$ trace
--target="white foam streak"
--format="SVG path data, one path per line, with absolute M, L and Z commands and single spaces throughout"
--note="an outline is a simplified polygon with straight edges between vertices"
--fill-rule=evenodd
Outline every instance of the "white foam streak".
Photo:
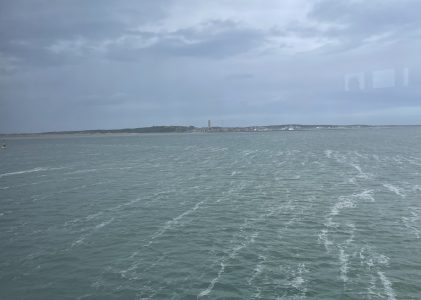
M 402 221 L 405 227 L 411 230 L 415 236 L 419 239 L 420 237 L 420 230 L 416 227 L 418 223 L 419 218 L 418 214 L 414 211 L 411 211 L 411 217 L 402 217 Z
M 86 237 L 87 236 L 83 236 L 79 238 L 79 239 L 72 243 L 71 247 L 73 248 L 74 247 L 78 246 L 83 243 Z
M 82 218 L 78 218 L 71 220 L 65 222 L 64 226 L 67 226 L 79 223 L 80 222 L 86 221 L 90 221 L 99 217 L 103 215 L 107 212 L 112 212 L 117 210 L 123 207 L 129 206 L 138 202 L 143 199 L 141 198 L 137 198 L 109 208 L 107 208 L 102 210 L 94 213 Z
M 336 203 L 333 207 L 330 214 L 333 216 L 338 215 L 341 210 L 345 208 L 354 208 L 355 206 L 355 205 L 352 201 L 348 199 L 345 199 L 341 201 Z
M 114 220 L 114 217 L 110 219 L 99 224 L 95 226 L 95 229 L 99 229 L 104 227 L 109 224 Z
M 140 198 L 136 198 L 132 200 L 115 206 L 107 209 L 109 211 L 114 211 L 119 209 L 123 207 L 129 206 L 138 202 L 143 199 L 139 197 Z
M 253 233 L 252 235 L 247 238 L 244 242 L 232 248 L 230 254 L 226 256 L 221 260 L 220 264 L 220 268 L 218 272 L 217 276 L 212 279 L 207 288 L 198 294 L 197 299 L 198 299 L 211 293 L 213 289 L 215 284 L 217 283 L 224 272 L 225 268 L 225 263 L 227 260 L 235 258 L 239 252 L 241 250 L 246 247 L 251 243 L 254 243 L 255 239 L 258 235 L 258 233 Z M 242 228 L 240 228 L 240 231 L 242 231 Z
M 345 253 L 344 249 L 341 248 L 339 253 L 340 267 L 340 277 L 344 283 L 348 281 L 348 279 L 347 275 L 349 267 L 348 265 L 349 255 Z
M 292 281 L 290 281 L 290 285 L 300 291 L 300 298 L 305 297 L 305 295 L 307 292 L 306 281 L 303 277 L 304 274 L 309 272 L 306 268 L 304 263 L 300 263 L 298 266 L 297 272 L 296 270 L 294 273 L 294 277 Z
M 86 218 L 86 220 L 90 221 L 91 220 L 96 218 L 102 215 L 104 213 L 102 211 L 92 214 L 88 215 Z
M 355 234 L 354 236 L 355 229 L 355 225 L 353 224 L 347 224 L 347 225 L 351 230 L 350 232 L 350 236 L 345 242 L 346 245 L 350 245 L 354 240 Z
M 368 247 L 364 247 L 360 249 L 359 255 L 361 263 L 361 265 L 365 265 L 370 269 L 374 268 L 378 268 L 382 266 L 388 266 L 390 258 L 382 254 L 377 253 L 370 248 Z
M 255 267 L 252 275 L 247 281 L 249 285 L 261 274 L 264 268 L 264 263 L 266 259 L 267 258 L 259 254 L 259 259 L 261 260 Z
M 373 190 L 366 190 L 360 193 L 356 194 L 355 194 L 352 196 L 363 199 L 364 200 L 368 200 L 372 202 L 375 202 L 375 200 L 372 194 L 373 192 Z
M 377 279 L 374 275 L 371 275 L 370 284 L 370 285 L 367 290 L 368 290 L 368 298 L 371 299 L 371 295 L 373 295 L 377 297 L 378 298 L 383 298 L 381 294 L 377 292 L 377 287 L 376 283 Z
M 353 194 L 350 196 L 343 196 L 339 197 L 339 202 L 335 203 L 333 207 L 332 206 L 331 211 L 329 214 L 330 217 L 326 219 L 331 222 L 328 223 L 332 223 L 331 216 L 335 216 L 339 214 L 343 209 L 350 208 L 355 208 L 357 203 L 353 202 L 358 199 L 368 200 L 372 202 L 376 202 L 373 196 L 372 195 L 373 191 L 371 190 L 366 190 L 359 193 Z
M 324 229 L 319 233 L 318 238 L 318 242 L 323 244 L 328 254 L 329 252 L 330 254 L 330 248 L 333 244 L 333 242 L 328 239 L 328 230 L 326 229 Z
M 359 174 L 356 176 L 359 178 L 366 179 L 370 179 L 368 178 L 372 177 L 372 174 L 371 174 L 364 172 L 363 171 L 360 166 L 354 163 L 351 163 L 350 165 L 355 168 L 358 172 Z
M 390 191 L 403 198 L 405 198 L 405 195 L 402 191 L 402 189 L 391 184 L 384 184 L 382 185 Z
M 153 234 L 150 240 L 145 246 L 146 247 L 150 246 L 156 238 L 160 237 L 161 236 L 167 231 L 178 225 L 179 221 L 185 217 L 186 216 L 196 211 L 204 202 L 205 201 L 201 201 L 201 202 L 196 203 L 196 205 L 192 208 L 184 212 L 171 220 L 167 221 L 163 227 L 159 230 Z
M 379 271 L 378 270 L 378 274 L 381 281 L 383 285 L 385 293 L 386 293 L 387 297 L 388 300 L 396 300 L 396 298 L 395 293 L 392 287 L 392 283 L 390 281 L 383 272 Z
M 113 216 L 112 218 L 99 224 L 98 224 L 91 229 L 88 233 L 84 234 L 78 239 L 71 244 L 71 246 L 72 248 L 80 245 L 89 237 L 91 236 L 97 231 L 103 228 L 113 222 L 114 218 Z
M 40 168 L 35 168 L 27 170 L 18 171 L 14 172 L 0 174 L 0 178 L 8 176 L 18 175 L 23 174 L 31 173 L 43 171 L 52 170 L 53 168 L 52 168 L 38 167 Z M 57 169 L 58 168 L 54 168 L 55 169 Z
M 65 173 L 62 175 L 70 175 L 81 174 L 95 172 L 99 170 L 97 169 L 79 169 L 81 170 L 77 170 L 70 172 Z
M 324 152 L 326 157 L 330 159 L 332 157 L 333 151 L 328 149 L 329 150 L 325 150 Z
M 214 278 L 212 280 L 207 288 L 201 292 L 199 294 L 197 297 L 198 299 L 209 294 L 210 294 L 213 289 L 215 284 L 217 283 L 219 279 L 222 275 L 223 274 L 225 269 L 225 265 L 224 262 L 221 262 L 220 265 L 220 269 L 218 272 L 217 276 Z

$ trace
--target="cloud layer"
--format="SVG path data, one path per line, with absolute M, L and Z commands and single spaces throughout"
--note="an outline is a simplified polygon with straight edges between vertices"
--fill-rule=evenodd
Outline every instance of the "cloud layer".
M 358 1 L 328 0 L 261 1 L 219 0 L 208 2 L 189 0 L 73 1 L 13 0 L 0 4 L 0 132 L 36 132 L 40 131 L 135 127 L 163 124 L 176 124 L 205 126 L 208 119 L 222 126 L 285 123 L 321 123 L 412 124 L 419 123 L 421 114 L 420 91 L 421 20 L 416 13 L 421 10 L 421 2 L 413 0 Z M 378 74 L 389 74 L 387 78 Z

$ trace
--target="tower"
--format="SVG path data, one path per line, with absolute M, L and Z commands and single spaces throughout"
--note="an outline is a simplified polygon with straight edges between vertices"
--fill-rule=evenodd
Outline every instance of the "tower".
M 208 130 L 211 130 L 211 120 L 208 120 Z

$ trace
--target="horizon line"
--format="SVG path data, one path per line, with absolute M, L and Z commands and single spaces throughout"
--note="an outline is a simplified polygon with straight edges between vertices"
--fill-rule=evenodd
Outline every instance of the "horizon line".
M 5 133 L 0 132 L 0 136 L 27 135 L 36 135 L 59 134 L 73 134 L 82 133 L 97 132 L 99 133 L 104 132 L 121 131 L 117 133 L 124 133 L 125 130 L 129 131 L 146 129 L 159 128 L 184 128 L 186 129 L 191 128 L 192 130 L 197 129 L 209 129 L 208 126 L 200 126 L 200 127 L 192 125 L 150 125 L 152 126 L 137 127 L 133 127 L 102 129 L 91 129 L 69 130 L 39 131 L 41 132 L 11 132 Z M 258 125 L 238 126 L 212 126 L 209 128 L 227 129 L 231 129 L 236 128 L 240 129 L 255 128 L 291 126 L 309 126 L 314 127 L 321 126 L 326 127 L 330 126 L 339 127 L 356 127 L 360 126 L 365 127 L 414 127 L 421 126 L 421 124 L 357 124 L 359 123 L 351 124 L 313 124 L 291 123 L 287 123 L 283 124 Z

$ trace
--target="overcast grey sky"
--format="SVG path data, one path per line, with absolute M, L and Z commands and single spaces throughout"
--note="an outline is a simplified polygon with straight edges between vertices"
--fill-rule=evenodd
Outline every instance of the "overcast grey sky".
M 314 124 L 338 123 L 393 124 L 421 124 L 421 17 L 421 0 L 348 0 L 264 0 L 134 0 L 128 1 L 44 0 L 0 0 L 0 132 L 36 132 L 40 131 L 138 127 L 156 125 L 185 125 L 206 126 L 208 118 L 215 124 L 225 126 L 294 123 Z

